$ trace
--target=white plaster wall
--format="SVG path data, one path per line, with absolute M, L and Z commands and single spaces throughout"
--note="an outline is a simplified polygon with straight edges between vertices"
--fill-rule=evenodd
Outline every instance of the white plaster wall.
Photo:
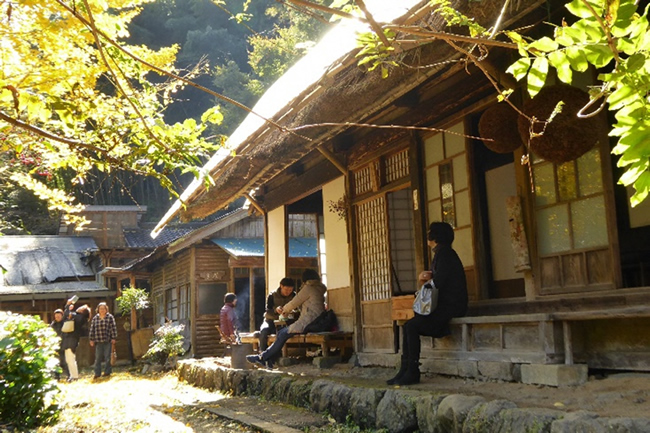
M 268 242 L 265 247 L 265 251 L 268 258 L 267 281 L 267 288 L 271 288 L 275 289 L 278 285 L 279 281 L 286 276 L 287 262 L 287 255 L 285 240 L 286 236 L 285 213 L 285 206 L 280 207 L 268 212 L 267 217 Z
M 327 277 L 327 285 L 330 289 L 350 286 L 349 254 L 347 228 L 346 221 L 339 218 L 337 214 L 330 211 L 329 201 L 336 202 L 345 195 L 345 184 L 344 177 L 342 176 L 323 186 L 322 190 L 323 196 L 324 220 L 325 245 L 326 251 L 325 269 Z
M 490 234 L 490 241 L 493 277 L 497 281 L 521 278 L 523 276 L 516 272 L 514 266 L 515 261 L 510 234 L 510 227 L 506 203 L 507 197 L 517 195 L 514 162 L 489 171 L 485 175 L 488 203 L 488 210 Z

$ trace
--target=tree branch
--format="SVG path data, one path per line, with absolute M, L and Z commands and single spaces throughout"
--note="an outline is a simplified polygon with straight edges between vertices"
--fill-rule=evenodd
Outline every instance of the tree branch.
M 364 22 L 368 22 L 366 19 L 335 9 L 325 6 L 313 3 L 314 2 L 303 0 L 287 0 L 288 2 L 322 11 L 327 13 L 345 18 L 357 20 Z
M 298 137 L 310 141 L 312 140 L 308 137 L 296 134 L 274 121 L 259 114 L 248 107 L 238 102 L 233 99 L 214 91 L 174 73 L 158 67 L 135 55 L 123 47 L 118 43 L 106 35 L 101 30 L 97 29 L 98 34 L 102 36 L 109 44 L 115 47 L 131 58 L 152 70 L 175 79 L 188 85 L 204 92 L 238 107 L 256 116 L 283 132 L 292 133 Z M 60 5 L 85 25 L 90 28 L 91 24 L 74 9 L 70 7 L 61 0 L 54 0 Z
M 31 132 L 48 139 L 68 145 L 74 148 L 81 148 L 95 152 L 104 156 L 107 161 L 117 165 L 122 165 L 120 160 L 110 156 L 106 150 L 87 143 L 82 142 L 53 134 L 36 126 L 27 123 L 9 116 L 0 111 L 0 119 L 12 125 Z
M 356 2 L 359 7 L 365 15 L 367 20 L 374 31 L 385 46 L 388 47 L 391 45 L 387 38 L 384 34 L 382 29 L 380 25 L 375 21 L 373 16 L 367 8 L 363 0 L 356 0 Z
M 121 84 L 119 79 L 108 62 L 105 55 L 102 42 L 100 39 L 94 18 L 89 4 L 87 0 L 83 0 L 83 4 L 87 10 L 89 20 L 90 28 L 96 43 L 97 48 L 102 60 L 115 81 L 114 83 L 127 100 L 140 119 L 141 123 L 152 138 L 157 143 L 166 151 L 170 151 L 169 147 L 162 143 L 149 127 L 139 108 L 132 99 L 125 91 Z M 123 72 L 121 71 L 123 76 L 124 76 Z

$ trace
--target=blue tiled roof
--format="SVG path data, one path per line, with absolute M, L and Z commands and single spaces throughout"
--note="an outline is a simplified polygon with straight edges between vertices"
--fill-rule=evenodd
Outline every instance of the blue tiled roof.
M 225 250 L 230 254 L 237 257 L 243 256 L 254 257 L 264 256 L 264 238 L 212 238 L 211 241 Z
M 318 251 L 317 242 L 317 238 L 289 238 L 289 257 L 317 257 Z
M 225 250 L 230 254 L 237 257 L 243 256 L 252 257 L 259 257 L 264 256 L 265 248 L 263 238 L 212 238 L 211 241 Z M 316 257 L 318 252 L 316 238 L 289 238 L 289 257 Z

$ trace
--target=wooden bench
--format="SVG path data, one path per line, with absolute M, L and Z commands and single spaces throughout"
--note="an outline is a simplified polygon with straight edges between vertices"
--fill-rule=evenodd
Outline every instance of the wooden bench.
M 650 305 L 628 307 L 615 307 L 597 310 L 565 311 L 542 313 L 479 316 L 455 318 L 450 321 L 452 336 L 436 340 L 432 347 L 433 351 L 424 355 L 448 360 L 487 361 L 545 364 L 574 364 L 574 338 L 571 325 L 576 322 L 617 319 L 628 319 L 650 317 Z M 393 298 L 392 318 L 399 326 L 414 315 L 410 309 L 413 299 L 412 295 Z
M 282 356 L 287 358 L 289 346 L 300 346 L 304 347 L 313 346 L 320 346 L 324 357 L 330 356 L 330 349 L 340 349 L 342 356 L 351 355 L 353 347 L 353 333 L 349 332 L 325 332 L 321 333 L 295 334 L 289 339 L 282 349 Z M 240 335 L 242 343 L 248 343 L 253 344 L 254 351 L 257 351 L 259 346 L 259 339 L 251 333 Z M 268 335 L 268 344 L 271 345 L 275 340 L 275 335 Z

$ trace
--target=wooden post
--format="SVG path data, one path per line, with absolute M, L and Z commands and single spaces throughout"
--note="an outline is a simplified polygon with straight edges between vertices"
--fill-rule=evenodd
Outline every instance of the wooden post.
M 136 309 L 133 307 L 131 311 L 131 315 L 130 319 L 131 323 L 131 330 L 134 331 L 138 329 L 137 313 Z M 136 280 L 135 276 L 132 272 L 129 276 L 129 283 L 131 288 L 136 288 Z
M 572 340 L 571 329 L 569 321 L 562 321 L 563 331 L 564 344 L 565 360 L 565 365 L 573 365 L 573 351 Z
M 137 313 L 135 308 L 133 307 L 131 310 L 130 318 L 131 326 L 131 330 L 134 331 L 137 329 Z

